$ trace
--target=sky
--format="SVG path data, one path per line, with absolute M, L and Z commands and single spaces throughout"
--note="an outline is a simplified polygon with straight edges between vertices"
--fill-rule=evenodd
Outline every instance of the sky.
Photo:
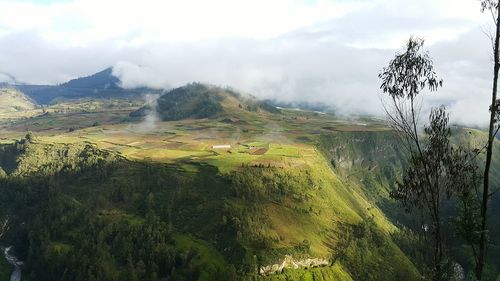
M 433 58 L 436 71 L 444 80 L 444 86 L 436 93 L 426 93 L 423 108 L 444 104 L 449 108 L 453 122 L 465 125 L 482 126 L 487 125 L 492 73 L 491 44 L 486 34 L 493 30 L 491 15 L 481 13 L 479 0 L 212 0 L 143 0 L 139 1 L 109 0 L 58 0 L 26 1 L 0 0 L 0 82 L 13 81 L 36 84 L 58 84 L 73 78 L 89 75 L 111 66 L 125 87 L 146 86 L 164 88 L 177 87 L 189 82 L 196 81 L 231 87 L 258 97 L 288 102 L 307 102 L 327 105 L 340 114 L 383 114 L 382 99 L 378 74 L 396 52 L 401 51 L 410 35 L 425 38 L 425 47 Z

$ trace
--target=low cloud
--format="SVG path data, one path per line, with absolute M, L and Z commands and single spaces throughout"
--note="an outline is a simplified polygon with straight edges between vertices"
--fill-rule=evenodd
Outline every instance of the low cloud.
M 312 41 L 306 44 L 292 36 L 268 40 L 241 40 L 202 42 L 192 45 L 150 46 L 144 54 L 133 59 L 119 61 L 114 68 L 114 72 L 122 81 L 123 87 L 139 87 L 146 86 L 158 88 L 168 88 L 177 87 L 193 81 L 206 82 L 224 86 L 230 86 L 244 92 L 248 92 L 261 98 L 272 99 L 289 102 L 294 101 L 328 104 L 341 113 L 377 114 L 382 112 L 373 105 L 378 103 L 377 89 L 378 85 L 377 74 L 393 52 L 373 49 L 364 50 L 343 46 L 335 42 L 320 42 Z
M 149 86 L 163 88 L 177 87 L 192 81 L 208 82 L 224 86 L 228 85 L 242 91 L 251 93 L 261 98 L 272 99 L 285 102 L 306 102 L 328 105 L 340 115 L 357 114 L 383 115 L 383 110 L 380 101 L 379 79 L 377 75 L 398 50 L 364 49 L 344 46 L 334 41 L 320 42 L 311 39 L 307 44 L 295 39 L 302 36 L 296 35 L 270 40 L 241 40 L 237 41 L 200 43 L 195 46 L 170 46 L 163 48 L 156 46 L 148 49 L 147 54 L 132 60 L 118 62 L 115 67 L 115 74 L 121 78 L 125 87 Z M 426 46 L 434 60 L 437 73 L 444 79 L 444 86 L 436 93 L 424 93 L 424 109 L 444 103 L 451 112 L 451 120 L 455 123 L 472 126 L 484 126 L 488 119 L 488 106 L 490 91 L 490 60 L 488 40 L 478 28 L 464 34 L 457 39 Z M 423 115 L 427 114 L 429 110 L 424 110 Z
M 142 122 L 141 122 L 137 128 L 138 130 L 143 131 L 150 131 L 155 129 L 156 127 L 157 122 L 160 121 L 160 117 L 158 111 L 158 103 L 157 101 L 160 95 L 156 94 L 147 93 L 143 95 L 145 101 L 144 106 L 146 106 L 145 115 Z

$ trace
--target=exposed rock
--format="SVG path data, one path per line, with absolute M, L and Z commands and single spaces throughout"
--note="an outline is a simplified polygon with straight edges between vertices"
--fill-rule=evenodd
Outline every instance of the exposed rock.
M 286 268 L 296 269 L 303 268 L 310 268 L 324 266 L 328 265 L 329 261 L 327 259 L 319 258 L 311 258 L 295 260 L 291 255 L 285 255 L 285 257 L 281 263 L 264 266 L 259 268 L 259 275 L 267 275 L 279 272 Z

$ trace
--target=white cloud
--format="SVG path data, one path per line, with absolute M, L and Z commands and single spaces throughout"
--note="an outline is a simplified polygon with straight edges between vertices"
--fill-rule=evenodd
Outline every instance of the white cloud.
M 359 4 L 339 3 L 333 1 L 319 0 L 313 6 L 301 1 L 289 0 L 280 0 L 268 1 L 264 0 L 242 1 L 225 0 L 203 1 L 195 0 L 173 1 L 147 0 L 140 1 L 100 0 L 77 0 L 47 5 L 26 2 L 0 1 L 0 25 L 10 30 L 23 31 L 37 31 L 42 37 L 65 44 L 85 45 L 97 41 L 109 39 L 123 40 L 129 43 L 142 44 L 153 41 L 170 42 L 201 40 L 226 37 L 267 38 L 283 34 L 300 27 L 310 25 L 322 20 L 343 15 Z

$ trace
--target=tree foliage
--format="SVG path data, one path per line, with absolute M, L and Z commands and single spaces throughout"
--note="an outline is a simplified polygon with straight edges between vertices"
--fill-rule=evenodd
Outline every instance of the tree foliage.
M 379 76 L 382 80 L 381 89 L 392 98 L 397 99 L 414 99 L 423 90 L 427 88 L 432 91 L 436 91 L 438 87 L 442 86 L 442 79 L 438 78 L 433 69 L 433 62 L 428 52 L 422 51 L 424 40 L 420 38 L 410 38 L 406 46 L 406 51 L 402 54 L 398 54 L 390 61 L 389 66 L 383 69 Z

